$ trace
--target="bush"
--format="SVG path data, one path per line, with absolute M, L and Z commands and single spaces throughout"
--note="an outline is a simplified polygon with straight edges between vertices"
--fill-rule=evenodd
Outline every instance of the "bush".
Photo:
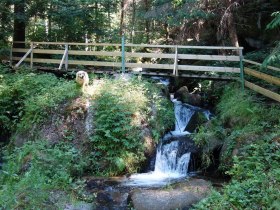
M 65 100 L 72 98 L 78 95 L 78 91 L 74 82 L 61 79 L 59 79 L 55 76 L 51 74 L 36 74 L 24 69 L 23 69 L 16 73 L 8 73 L 6 68 L 0 67 L 1 84 L 0 87 L 0 128 L 7 133 L 14 132 L 19 128 L 24 129 L 28 129 L 36 123 L 42 123 L 43 120 L 49 116 L 47 115 Z
M 22 148 L 16 148 L 8 153 L 6 150 L 5 159 L 5 163 L 0 174 L 0 208 L 9 209 L 28 209 L 54 207 L 57 203 L 52 203 L 51 198 L 55 191 L 65 191 L 69 195 L 69 191 L 72 191 L 71 185 L 76 177 L 81 174 L 86 163 L 81 159 L 82 155 L 74 148 L 68 144 L 64 143 L 52 146 L 46 141 L 38 140 L 35 142 L 26 142 Z
M 207 198 L 195 206 L 195 209 L 262 209 L 278 209 L 280 202 L 279 198 L 280 196 L 279 190 L 280 184 L 280 172 L 279 168 L 280 154 L 280 150 L 279 143 L 275 142 L 271 136 L 268 140 L 261 140 L 257 141 L 253 144 L 246 146 L 246 149 L 242 156 L 234 158 L 234 166 L 228 173 L 232 176 L 232 180 L 229 185 L 224 188 L 222 192 L 215 191 Z
M 279 197 L 280 177 L 279 165 L 280 157 L 280 148 L 279 144 L 280 140 L 280 118 L 279 120 L 280 110 L 278 106 L 269 106 L 257 103 L 255 98 L 247 94 L 241 95 L 239 91 L 234 88 L 226 89 L 218 105 L 218 113 L 217 118 L 220 123 L 212 123 L 212 127 L 204 127 L 195 138 L 197 144 L 205 145 L 205 141 L 211 145 L 211 140 L 204 138 L 210 135 L 219 137 L 215 131 L 220 129 L 222 125 L 224 131 L 223 146 L 220 156 L 221 165 L 220 169 L 232 177 L 231 181 L 221 192 L 213 191 L 210 196 L 202 201 L 193 208 L 198 209 L 277 209 L 280 203 Z
M 99 160 L 100 165 L 95 169 L 105 175 L 114 175 L 122 173 L 125 171 L 131 173 L 137 171 L 141 165 L 140 163 L 144 160 L 144 156 L 143 135 L 142 131 L 147 125 L 152 125 L 152 132 L 154 135 L 154 141 L 158 140 L 161 133 L 165 130 L 173 125 L 173 114 L 167 122 L 168 111 L 164 117 L 161 116 L 162 112 L 166 112 L 170 105 L 167 99 L 158 96 L 159 92 L 158 89 L 151 89 L 147 82 L 135 80 L 131 81 L 117 80 L 105 80 L 105 82 L 99 92 L 99 93 L 94 99 L 93 107 L 95 114 L 94 118 L 95 120 L 94 124 L 95 132 L 91 140 L 95 149 L 95 155 Z M 152 113 L 158 111 L 158 113 Z

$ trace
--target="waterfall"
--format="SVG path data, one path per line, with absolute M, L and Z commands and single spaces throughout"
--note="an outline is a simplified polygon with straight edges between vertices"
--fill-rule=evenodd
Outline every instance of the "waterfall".
M 195 112 L 195 110 L 191 108 L 193 106 L 188 106 L 179 101 L 178 102 L 175 98 L 174 100 L 172 100 L 174 104 L 175 120 L 175 130 L 171 132 L 173 136 L 174 135 L 185 135 L 190 133 L 186 131 L 185 130 L 185 129 L 188 124 L 188 123 Z
M 156 157 L 155 166 L 155 170 L 149 173 L 135 174 L 132 175 L 122 184 L 128 186 L 161 186 L 171 182 L 173 180 L 177 180 L 187 176 L 189 162 L 190 160 L 190 154 L 189 148 L 187 142 L 189 137 L 186 137 L 190 134 L 187 130 L 186 132 L 185 129 L 193 115 L 197 111 L 202 111 L 208 118 L 208 112 L 204 112 L 201 108 L 192 106 L 181 102 L 171 98 L 172 102 L 174 103 L 175 125 L 175 130 L 167 134 L 163 137 L 161 142 L 158 147 Z
M 187 175 L 188 165 L 190 158 L 190 154 L 189 152 L 184 154 L 180 157 L 178 154 L 179 141 L 174 141 L 172 142 L 159 147 L 159 151 L 157 153 L 155 167 L 155 173 L 161 173 L 176 177 L 185 176 Z

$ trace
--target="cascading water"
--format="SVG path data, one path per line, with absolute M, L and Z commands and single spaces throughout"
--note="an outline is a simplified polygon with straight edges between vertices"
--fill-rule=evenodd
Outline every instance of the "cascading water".
M 188 106 L 179 101 L 173 99 L 175 116 L 175 130 L 171 132 L 173 136 L 174 135 L 185 135 L 190 133 L 186 131 L 185 130 L 185 129 L 187 125 L 195 111 L 196 110 L 189 108 L 192 106 L 186 107 Z
M 191 133 L 185 130 L 191 118 L 196 111 L 201 111 L 202 109 L 192 106 L 188 105 L 176 100 L 171 98 L 171 99 L 174 104 L 174 111 L 176 120 L 175 125 L 175 130 L 167 134 L 163 137 L 161 142 L 158 147 L 157 152 L 155 164 L 155 170 L 151 172 L 147 173 L 137 174 L 131 175 L 129 179 L 125 181 L 124 185 L 129 186 L 161 186 L 171 182 L 187 176 L 189 162 L 190 160 L 190 152 L 187 147 L 185 139 L 189 139 L 184 137 Z M 210 114 L 206 111 L 202 111 L 208 119 Z M 179 141 L 183 137 L 183 141 Z M 186 149 L 181 149 L 184 147 Z

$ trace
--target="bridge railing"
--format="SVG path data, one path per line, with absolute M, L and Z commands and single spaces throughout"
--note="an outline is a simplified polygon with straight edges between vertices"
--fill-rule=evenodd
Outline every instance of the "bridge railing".
M 11 54 L 14 55 L 17 53 L 25 53 L 24 57 L 15 56 L 11 56 L 12 61 L 17 61 L 16 67 L 20 66 L 23 62 L 30 62 L 30 66 L 33 67 L 34 63 L 57 65 L 57 69 L 62 69 L 64 64 L 66 70 L 71 66 L 78 66 L 76 65 L 99 67 L 110 67 L 116 70 L 125 65 L 126 69 L 131 69 L 135 72 L 145 69 L 156 70 L 165 70 L 163 74 L 178 76 L 186 76 L 188 71 L 198 72 L 212 74 L 224 73 L 237 74 L 242 74 L 242 47 L 205 46 L 161 45 L 133 44 L 125 44 L 125 53 L 121 51 L 121 44 L 103 43 L 75 43 L 53 42 L 31 42 L 27 44 L 29 48 L 13 48 Z M 215 62 L 215 65 L 202 65 L 206 61 L 209 63 L 211 61 Z M 125 64 L 120 61 L 124 53 L 125 59 Z M 196 62 L 199 65 L 192 64 Z M 74 56 L 79 57 L 78 59 Z
M 271 66 L 267 66 L 265 67 L 260 63 L 253 61 L 245 59 L 244 58 L 244 63 L 246 64 L 244 68 L 244 73 L 246 77 L 248 76 L 252 77 L 253 81 L 255 79 L 262 82 L 262 86 L 265 85 L 272 85 L 272 86 L 275 90 L 273 91 L 266 88 L 264 88 L 254 83 L 247 80 L 244 81 L 244 85 L 250 89 L 251 89 L 263 95 L 279 102 L 280 102 L 280 98 L 279 91 L 278 92 L 280 85 L 280 68 L 278 68 Z M 246 66 L 251 65 L 250 68 Z M 261 72 L 262 68 L 265 72 L 265 74 L 262 70 Z M 279 87 L 274 87 L 277 86 Z

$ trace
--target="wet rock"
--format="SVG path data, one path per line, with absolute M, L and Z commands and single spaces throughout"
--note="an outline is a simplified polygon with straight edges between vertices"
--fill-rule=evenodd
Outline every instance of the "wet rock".
M 139 190 L 133 191 L 131 194 L 131 201 L 134 208 L 138 210 L 146 210 L 157 209 L 166 210 L 177 209 L 190 208 L 191 206 L 207 196 L 210 191 L 210 183 L 204 180 L 200 179 L 190 179 L 184 183 L 176 184 L 171 186 L 167 189 Z
M 201 125 L 207 122 L 208 120 L 204 113 L 200 111 L 201 112 L 197 111 L 199 112 L 195 112 L 192 116 L 185 130 L 187 130 L 187 131 L 192 133 Z
M 189 90 L 188 90 L 187 86 L 184 86 L 182 87 L 175 92 L 174 97 L 179 99 L 179 100 L 185 97 L 189 94 Z
M 179 90 L 178 89 L 174 95 L 174 97 L 183 102 L 184 103 L 185 103 L 196 106 L 201 106 L 202 100 L 201 101 L 201 96 L 198 94 L 191 94 L 186 86 L 181 87 Z
M 111 189 L 112 190 L 107 190 L 101 191 L 97 193 L 96 204 L 96 209 L 116 209 L 120 210 L 122 209 L 126 209 L 127 205 L 128 193 L 123 193 L 117 190 Z
M 64 210 L 91 210 L 95 209 L 93 204 L 86 203 L 82 202 L 75 204 L 69 204 L 65 206 Z

